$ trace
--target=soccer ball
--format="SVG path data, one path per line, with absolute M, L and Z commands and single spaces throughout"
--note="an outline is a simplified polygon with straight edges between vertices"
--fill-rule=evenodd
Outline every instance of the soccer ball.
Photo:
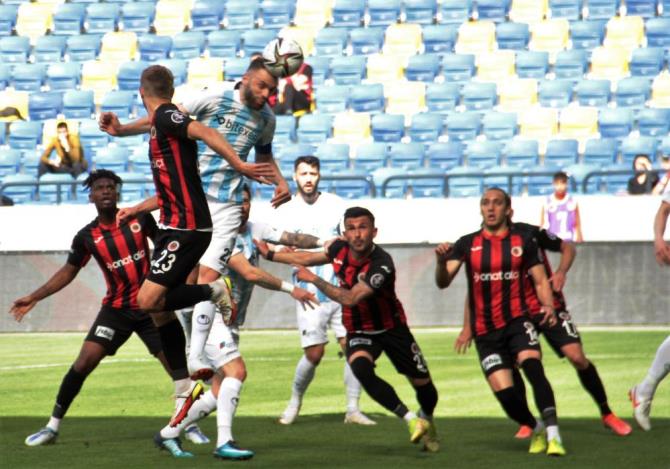
M 304 58 L 302 50 L 299 44 L 295 41 L 291 39 L 278 38 L 269 42 L 263 50 L 262 57 L 265 66 L 271 74 L 278 78 L 284 78 L 294 74 L 302 66 Z

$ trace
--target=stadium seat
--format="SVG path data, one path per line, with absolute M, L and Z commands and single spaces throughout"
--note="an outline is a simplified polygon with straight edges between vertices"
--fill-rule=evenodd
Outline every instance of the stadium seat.
M 473 77 L 475 69 L 475 56 L 472 54 L 452 54 L 448 53 L 443 56 L 442 63 L 443 73 L 446 83 L 464 83 L 469 81 Z
M 414 23 L 424 25 L 432 25 L 437 12 L 437 2 L 433 0 L 403 0 L 403 7 L 406 23 Z
M 66 37 L 62 36 L 56 36 L 53 35 L 49 36 L 44 36 L 37 38 L 33 53 L 35 63 L 36 62 L 49 63 L 59 62 L 63 60 L 63 58 L 66 46 Z
M 544 164 L 546 166 L 527 169 L 525 172 L 527 184 L 528 194 L 530 196 L 548 195 L 554 192 L 553 184 L 553 174 L 562 168 Z
M 99 35 L 77 35 L 68 37 L 67 42 L 66 54 L 70 61 L 82 62 L 96 59 L 101 49 L 101 41 L 102 37 Z
M 507 22 L 498 24 L 496 28 L 496 38 L 499 49 L 524 50 L 528 44 L 530 36 L 528 23 L 521 23 Z
M 326 25 L 332 15 L 332 1 L 328 0 L 297 0 L 296 5 L 296 9 L 294 17 L 294 23 L 298 26 L 312 29 L 314 32 Z
M 645 36 L 644 21 L 641 16 L 617 16 L 613 17 L 607 22 L 606 33 L 603 43 L 606 48 L 620 48 L 629 51 L 642 45 Z
M 555 54 L 567 48 L 569 39 L 569 22 L 563 18 L 556 18 L 535 23 L 531 29 L 532 32 L 531 39 L 528 46 L 529 50 L 540 51 L 544 51 L 551 54 Z
M 536 139 L 541 142 L 549 139 L 558 133 L 558 113 L 557 109 L 540 107 L 524 111 L 518 116 L 520 129 L 519 134 L 525 138 Z
M 422 31 L 423 36 L 424 52 L 428 54 L 435 53 L 445 53 L 453 51 L 458 32 L 457 26 L 449 25 L 424 25 Z
M 118 88 L 121 90 L 125 90 L 135 92 L 140 88 L 140 78 L 143 70 L 149 66 L 149 62 L 137 61 L 132 61 L 130 62 L 126 62 L 120 65 L 118 70 L 117 77 Z
M 618 145 L 615 139 L 600 138 L 602 139 L 591 139 L 586 141 L 583 157 L 584 164 L 603 166 L 614 163 L 617 155 L 617 149 Z
M 333 143 L 346 143 L 353 146 L 362 143 L 368 143 L 370 140 L 370 115 L 367 113 L 346 112 L 335 115 L 333 126 Z
M 483 141 L 470 141 L 466 147 L 467 165 L 470 167 L 475 167 L 483 169 L 495 166 L 500 165 L 501 161 L 501 144 L 497 142 Z
M 499 100 L 499 104 L 498 109 L 507 112 L 518 112 L 529 108 L 537 103 L 538 95 L 538 88 L 537 81 L 533 79 L 517 79 L 513 78 L 507 80 L 501 81 L 498 86 Z
M 664 50 L 658 47 L 651 47 L 647 48 L 641 48 L 633 50 L 631 60 L 629 65 L 631 74 L 633 76 L 639 76 L 652 78 L 659 74 L 663 68 L 665 63 Z
M 141 1 L 137 2 L 132 2 L 124 3 L 121 7 L 121 18 L 119 22 L 123 30 L 134 32 L 138 34 L 143 33 L 148 33 L 155 16 L 155 3 L 152 1 Z
M 401 5 L 401 0 L 368 0 L 368 6 L 369 22 L 368 26 L 381 26 L 386 27 L 397 22 L 400 15 Z
M 606 174 L 600 177 L 602 181 L 605 185 L 605 188 L 608 194 L 627 194 L 628 182 L 632 174 L 631 166 L 628 164 L 612 164 L 603 168 L 603 169 L 609 171 L 628 171 L 623 174 Z
M 565 168 L 565 172 L 569 175 L 570 180 L 576 185 L 578 192 L 584 193 L 583 188 L 584 180 L 588 177 L 588 185 L 587 183 L 586 193 L 591 194 L 599 192 L 600 184 L 600 176 L 593 176 L 589 177 L 589 174 L 594 172 L 601 171 L 602 167 L 585 163 L 578 163 Z
M 386 54 L 372 54 L 367 57 L 367 78 L 368 82 L 381 83 L 387 83 L 396 81 L 403 78 L 403 67 L 404 59 Z M 337 72 L 335 66 L 331 64 L 332 73 L 335 75 Z
M 447 172 L 448 177 L 447 182 L 447 191 L 448 197 L 479 197 L 483 190 L 483 181 L 481 176 L 478 175 L 482 172 L 480 168 L 456 167 Z
M 441 23 L 451 25 L 459 25 L 468 21 L 472 15 L 473 9 L 472 0 L 442 0 L 439 5 L 440 21 Z
M 0 37 L 0 57 L 3 63 L 26 63 L 30 52 L 30 39 L 26 37 L 7 36 L 7 37 Z
M 514 165 L 507 165 L 505 166 L 496 166 L 488 168 L 484 171 L 483 185 L 484 189 L 495 187 L 502 188 L 512 196 L 521 195 L 524 177 L 520 176 L 523 171 L 522 166 Z M 510 175 L 510 173 L 519 173 L 519 175 Z
M 65 92 L 63 98 L 63 113 L 67 119 L 90 119 L 95 110 L 94 95 L 93 91 L 88 90 L 77 90 L 71 89 L 66 91 Z
M 617 14 L 619 5 L 619 0 L 585 0 L 586 11 L 585 16 L 591 19 L 610 19 Z
M 549 0 L 549 8 L 552 18 L 564 18 L 571 21 L 577 20 L 581 17 L 582 4 L 582 0 Z
M 387 155 L 388 149 L 386 143 L 375 143 L 361 144 L 356 147 L 356 154 L 355 158 L 352 158 L 352 170 L 362 170 L 360 171 L 372 172 L 378 169 L 386 166 Z
M 643 77 L 631 77 L 622 79 L 618 82 L 615 94 L 615 101 L 618 107 L 626 107 L 639 108 L 643 107 L 651 95 L 651 87 L 648 79 Z
M 129 157 L 128 149 L 122 146 L 112 146 L 105 148 L 101 148 L 96 151 L 93 161 L 96 169 L 107 169 L 118 173 L 126 171 L 128 167 Z
M 404 198 L 406 194 L 408 185 L 407 170 L 400 168 L 389 168 L 380 168 L 374 171 L 371 176 L 377 191 L 378 197 L 387 198 Z
M 424 198 L 428 197 L 433 198 L 440 198 L 444 197 L 445 191 L 445 186 L 446 178 L 442 171 L 436 171 L 435 169 L 421 168 L 420 168 L 409 171 L 412 177 L 408 182 L 411 188 L 411 193 L 413 198 Z
M 110 3 L 90 3 L 86 9 L 86 15 L 84 25 L 87 33 L 102 34 L 116 30 L 120 14 L 120 7 L 118 4 Z
M 159 36 L 151 34 L 147 34 L 139 37 L 138 42 L 138 46 L 140 54 L 140 59 L 144 61 L 151 62 L 168 58 L 172 47 L 172 38 L 168 36 Z
M 655 17 L 657 13 L 657 8 L 658 0 L 626 0 L 626 5 L 627 15 L 634 15 L 639 16 L 646 19 Z
M 187 0 L 157 0 L 153 25 L 158 36 L 173 36 L 178 33 L 184 31 L 188 25 L 190 20 L 190 14 L 191 2 Z
M 276 115 L 276 123 L 273 141 L 273 149 L 286 144 L 290 144 L 294 142 L 296 138 L 296 118 L 292 115 Z
M 44 120 L 56 118 L 61 111 L 62 105 L 63 93 L 58 91 L 52 91 L 48 92 L 36 92 L 30 93 L 29 100 L 29 116 L 31 120 Z
M 192 31 L 198 31 L 207 32 L 219 30 L 222 21 L 224 16 L 225 4 L 226 3 L 215 0 L 197 0 L 193 5 L 191 11 Z
M 652 107 L 665 108 L 670 107 L 670 75 L 667 73 L 660 73 L 653 81 L 651 88 L 651 100 L 648 104 Z M 639 86 L 644 86 L 642 82 L 646 82 L 647 80 L 643 78 L 637 78 L 640 82 Z M 630 83 L 632 85 L 633 78 L 630 78 L 631 82 L 626 82 L 626 84 Z M 617 90 L 621 90 L 621 81 Z M 646 88 L 648 89 L 648 84 Z
M 217 30 L 209 33 L 207 37 L 207 48 L 210 57 L 224 58 L 236 56 L 241 47 L 241 32 L 236 30 Z
M 249 65 L 249 60 L 245 57 L 230 57 L 225 59 L 223 73 L 225 81 L 239 81 L 246 71 Z M 199 73 L 207 73 L 210 68 L 204 63 L 202 63 L 202 69 Z M 198 80 L 200 84 L 199 86 L 206 86 L 207 78 L 203 78 Z M 210 59 L 199 59 L 202 60 L 212 60 Z M 189 80 L 189 85 L 191 85 L 190 78 Z
M 42 127 L 41 122 L 34 122 L 29 121 L 25 122 L 21 121 L 15 121 L 10 124 L 9 131 L 9 136 L 8 143 L 10 148 L 22 150 L 34 150 L 37 144 L 41 143 Z
M 600 21 L 595 21 L 576 21 L 571 23 L 570 28 L 571 41 L 573 49 L 578 49 L 591 50 L 602 45 L 605 33 L 606 22 Z
M 384 40 L 384 30 L 381 28 L 364 28 L 355 28 L 350 30 L 349 33 L 353 55 L 364 55 L 377 53 L 381 52 Z
M 631 165 L 635 157 L 640 154 L 649 156 L 652 162 L 655 161 L 658 143 L 655 137 L 642 137 L 628 137 L 621 142 L 620 150 L 622 163 Z
M 459 27 L 458 38 L 454 48 L 455 51 L 460 54 L 478 54 L 484 52 L 489 52 L 494 50 L 496 42 L 495 33 L 495 23 L 488 21 L 475 21 L 473 22 L 465 22 Z
M 350 98 L 350 106 L 353 111 L 358 112 L 378 113 L 383 112 L 385 103 L 384 98 L 384 87 L 380 84 L 368 84 L 366 85 L 360 85 L 351 87 Z
M 262 20 L 264 29 L 275 29 L 275 30 L 283 28 L 289 24 L 294 13 L 295 7 L 295 3 L 281 0 L 264 0 L 261 4 L 261 8 L 260 19 Z
M 348 38 L 348 32 L 346 29 L 338 28 L 322 28 L 317 34 L 314 41 L 315 55 L 322 56 L 329 56 L 333 57 L 338 56 L 342 56 L 347 44 Z
M 577 139 L 579 141 L 596 136 L 598 132 L 598 112 L 597 108 L 591 107 L 567 107 L 562 110 L 560 114 L 560 133 L 563 138 Z
M 55 5 L 46 3 L 23 3 L 19 6 L 17 18 L 15 27 L 17 35 L 29 38 L 31 43 L 34 43 L 38 37 L 45 35 L 52 25 L 52 15 Z
M 204 32 L 200 31 L 189 31 L 176 34 L 173 38 L 172 51 L 172 57 L 174 58 L 186 60 L 199 57 L 202 55 L 205 49 L 206 37 Z
M 403 115 L 383 114 L 377 114 L 373 116 L 372 115 L 371 124 L 372 135 L 375 142 L 384 142 L 388 143 L 393 142 L 400 142 L 404 135 L 405 127 L 405 119 Z
M 577 162 L 578 154 L 578 144 L 577 140 L 571 139 L 562 139 L 558 140 L 548 140 L 544 157 L 544 165 L 554 165 L 558 167 L 563 167 Z
M 365 74 L 366 66 L 366 57 L 361 55 L 356 56 L 340 57 L 336 57 L 331 60 L 330 67 L 333 79 L 337 85 L 356 85 L 360 84 L 362 79 Z
M 257 29 L 255 30 L 248 30 L 243 32 L 241 36 L 243 44 L 242 49 L 246 58 L 250 57 L 253 53 L 262 52 L 267 44 L 275 38 L 276 32 L 272 30 Z
M 316 107 L 319 113 L 336 114 L 345 111 L 348 107 L 351 90 L 349 86 L 339 85 L 334 85 L 332 86 L 323 86 L 318 88 L 315 94 L 316 103 Z M 381 91 L 383 98 L 383 88 Z
M 61 35 L 68 36 L 79 35 L 83 30 L 84 19 L 86 12 L 86 5 L 82 4 L 68 3 L 64 3 L 57 6 L 53 15 L 53 29 L 52 33 L 55 35 Z
M 69 201 L 72 197 L 73 187 L 70 183 L 74 181 L 72 175 L 65 173 L 47 173 L 42 175 L 39 179 L 40 184 L 38 189 L 39 197 L 39 201 L 43 203 L 52 203 Z
M 446 114 L 451 111 L 453 111 L 459 102 L 460 96 L 459 85 L 456 83 L 433 83 L 427 85 L 425 98 L 428 111 L 436 113 Z
M 383 47 L 384 54 L 388 54 L 406 59 L 410 56 L 419 52 L 422 45 L 422 29 L 419 24 L 404 23 L 402 24 L 392 24 L 387 27 L 385 34 L 385 41 Z
M 637 116 L 639 134 L 643 136 L 661 138 L 667 135 L 670 129 L 670 110 L 666 109 L 641 109 Z
M 13 69 L 12 74 L 12 84 L 15 90 L 20 91 L 39 92 L 46 78 L 46 64 L 28 64 L 16 64 Z
M 452 113 L 447 116 L 447 133 L 450 140 L 465 141 L 474 140 L 479 133 L 481 122 L 480 114 L 476 112 L 463 112 L 461 113 Z
M 349 164 L 349 159 L 350 147 L 346 144 L 338 144 L 322 143 L 316 149 L 315 154 L 320 160 L 321 171 L 326 172 L 332 172 L 347 171 Z
M 434 81 L 439 71 L 440 65 L 440 56 L 437 54 L 421 54 L 409 57 L 407 66 L 405 70 L 405 75 L 408 80 L 413 81 L 420 81 L 430 83 Z
M 524 166 L 522 167 L 537 166 L 539 163 L 539 146 L 537 141 L 533 140 L 511 140 L 506 145 L 504 151 L 506 163 L 511 166 Z
M 486 112 L 482 120 L 482 132 L 489 141 L 503 141 L 510 140 L 516 135 L 517 127 L 517 117 L 515 113 Z
M 315 147 L 310 144 L 297 144 L 285 146 L 277 155 L 279 161 L 278 162 L 282 171 L 293 172 L 295 159 L 302 156 L 310 156 L 314 155 Z
M 628 73 L 628 65 L 630 53 L 624 49 L 618 48 L 598 47 L 593 50 L 591 58 L 591 71 L 588 78 L 601 79 L 617 80 L 625 77 Z
M 328 190 L 345 199 L 359 199 L 369 196 L 370 190 L 370 186 L 367 180 L 369 177 L 367 172 L 347 170 L 341 173 L 347 176 L 360 176 L 360 179 L 345 179 L 332 181 L 332 187 Z
M 581 80 L 575 87 L 574 91 L 575 91 L 578 103 L 582 106 L 587 106 L 604 107 L 608 105 L 611 93 L 610 92 L 611 84 L 609 80 Z
M 324 142 L 331 136 L 331 130 L 332 120 L 331 116 L 318 114 L 308 114 L 301 117 L 297 131 L 298 142 L 303 143 L 316 144 Z
M 516 73 L 519 78 L 528 78 L 543 79 L 548 71 L 549 63 L 549 55 L 547 52 L 531 51 L 525 51 L 521 50 L 516 52 L 516 57 L 515 61 L 516 67 Z
M 462 101 L 466 110 L 473 111 L 484 111 L 492 109 L 495 105 L 497 100 L 497 89 L 495 83 L 486 83 L 470 82 L 463 87 L 462 92 Z
M 4 64 L 0 64 L 0 91 L 4 90 L 9 86 L 11 79 L 11 68 L 9 64 Z
M 21 159 L 21 152 L 18 150 L 6 148 L 4 149 L 0 149 L 0 181 L 6 176 L 18 173 L 20 167 Z
M 121 119 L 129 118 L 133 111 L 133 107 L 135 100 L 134 93 L 130 91 L 118 91 L 114 90 L 105 94 L 101 102 L 101 112 L 113 112 Z
M 32 183 L 36 185 L 21 185 L 5 187 L 2 192 L 2 195 L 9 197 L 13 202 L 15 204 L 22 204 L 32 202 L 35 197 L 37 180 L 34 175 L 24 174 L 13 174 L 5 176 L 2 180 L 2 184 L 19 183 Z
M 670 135 L 663 138 L 660 143 L 659 150 L 663 156 L 668 155 L 670 155 Z
M 411 125 L 410 125 L 408 134 L 412 142 L 420 142 L 428 144 L 436 142 L 443 132 L 444 126 L 444 120 L 443 115 L 431 113 L 420 113 L 412 116 Z
M 137 35 L 133 32 L 107 32 L 102 39 L 102 45 L 99 56 L 99 60 L 118 63 L 130 60 L 134 60 L 137 52 Z
M 174 83 L 175 87 L 182 85 L 186 82 L 187 72 L 187 62 L 177 59 L 162 59 L 157 61 L 157 63 L 166 67 L 172 72 L 174 79 Z
M 602 138 L 612 138 L 620 140 L 626 137 L 631 132 L 633 125 L 633 114 L 630 109 L 622 108 L 617 108 L 613 109 L 609 108 L 604 108 L 599 111 L 599 131 Z
M 477 71 L 477 79 L 481 81 L 501 82 L 515 75 L 515 52 L 507 49 L 488 53 L 479 53 L 476 59 Z
M 587 69 L 588 62 L 586 50 L 571 50 L 569 51 L 562 51 L 557 54 L 554 68 L 554 72 L 557 79 L 570 79 L 577 80 L 582 79 Z
M 506 17 L 509 12 L 511 2 L 508 0 L 476 0 L 478 15 L 479 19 L 492 21 L 498 23 L 506 21 Z
M 278 34 L 279 37 L 291 39 L 297 42 L 301 47 L 305 57 L 309 56 L 313 54 L 315 32 L 314 28 L 306 26 L 290 26 L 282 29 Z
M 212 82 L 222 81 L 223 77 L 224 67 L 221 59 L 215 58 L 197 58 L 189 61 L 188 63 L 187 82 L 189 86 L 195 87 L 201 89 L 212 85 Z M 229 64 L 230 60 L 226 60 L 225 65 L 225 79 L 230 80 L 229 71 L 230 71 Z M 245 64 L 244 71 L 248 65 L 248 59 L 243 59 Z
M 403 114 L 407 119 L 414 114 L 425 111 L 425 84 L 421 82 L 396 82 L 394 83 L 386 83 L 384 86 L 384 94 L 386 98 L 386 112 L 392 114 Z
M 83 64 L 82 69 L 81 89 L 94 91 L 95 101 L 96 104 L 100 103 L 104 95 L 116 87 L 116 81 L 117 69 L 111 62 L 99 61 L 88 61 Z
M 0 36 L 10 36 L 16 24 L 17 17 L 18 13 L 18 5 L 0 5 Z
M 333 5 L 331 26 L 339 28 L 353 28 L 361 26 L 365 12 L 366 2 L 363 0 L 336 0 Z
M 444 170 L 448 170 L 462 165 L 463 161 L 464 147 L 462 142 L 458 141 L 449 141 L 447 142 L 439 142 L 431 144 L 426 151 L 426 158 L 429 167 Z
M 85 151 L 90 150 L 107 147 L 110 139 L 109 136 L 98 128 L 98 123 L 93 120 L 86 120 L 81 122 L 79 129 L 79 137 L 82 147 L 84 147 Z
M 653 18 L 646 21 L 646 31 L 647 45 L 650 47 L 661 47 L 665 48 L 670 47 L 670 18 Z M 665 14 L 669 13 L 664 11 Z
M 395 168 L 412 169 L 423 167 L 424 162 L 424 145 L 418 142 L 404 143 L 397 142 L 395 143 L 391 143 L 388 153 L 388 157 L 390 166 Z

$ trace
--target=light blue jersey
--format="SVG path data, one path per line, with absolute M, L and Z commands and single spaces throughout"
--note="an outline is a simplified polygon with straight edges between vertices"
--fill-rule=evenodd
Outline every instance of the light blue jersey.
M 225 83 L 213 90 L 207 90 L 188 99 L 181 105 L 201 123 L 217 130 L 231 145 L 243 161 L 247 160 L 250 150 L 255 147 L 257 153 L 271 153 L 271 144 L 275 129 L 275 115 L 267 103 L 259 111 L 241 103 L 239 90 L 231 83 Z M 199 168 L 204 190 L 208 196 L 222 202 L 241 203 L 244 176 L 230 167 L 228 162 L 202 142 L 198 141 Z

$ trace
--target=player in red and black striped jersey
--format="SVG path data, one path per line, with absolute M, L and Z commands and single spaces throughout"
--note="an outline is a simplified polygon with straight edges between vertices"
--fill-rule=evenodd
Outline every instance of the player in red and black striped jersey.
M 507 414 L 518 423 L 532 427 L 534 431 L 529 452 L 534 453 L 546 452 L 550 455 L 565 455 L 559 435 L 554 394 L 544 373 L 537 331 L 529 316 L 529 309 L 526 299 L 526 291 L 533 283 L 542 302 L 543 323 L 555 324 L 552 293 L 536 240 L 526 232 L 514 228 L 509 222 L 512 212 L 511 199 L 502 189 L 493 188 L 485 191 L 479 204 L 483 220 L 481 229 L 459 239 L 453 246 L 446 244 L 437 247 L 436 282 L 439 288 L 447 288 L 456 276 L 462 264 L 466 265 L 468 285 L 468 309 L 472 312 L 469 322 L 483 370 L 492 389 Z M 525 401 L 520 398 L 513 385 L 512 370 L 518 362 L 533 386 L 536 403 L 542 414 L 544 425 L 533 417 Z
M 115 173 L 105 170 L 93 171 L 83 185 L 90 188 L 90 200 L 95 204 L 98 216 L 75 235 L 66 264 L 42 286 L 30 294 L 15 301 L 10 312 L 19 321 L 40 301 L 65 287 L 73 280 L 92 257 L 98 262 L 107 284 L 107 292 L 102 301 L 102 307 L 86 337 L 78 357 L 63 379 L 50 421 L 45 428 L 27 438 L 26 444 L 33 446 L 50 443 L 55 440 L 62 419 L 88 376 L 105 356 L 114 354 L 123 345 L 133 332 L 137 333 L 150 352 L 158 358 L 175 382 L 175 389 L 190 389 L 191 385 L 185 365 L 180 369 L 170 368 L 162 343 L 164 325 L 155 326 L 150 315 L 138 309 L 137 296 L 141 283 L 149 270 L 149 250 L 148 239 L 154 239 L 157 232 L 156 223 L 150 215 L 143 214 L 130 218 L 126 224 L 118 226 L 116 222 L 118 191 L 122 182 Z M 156 318 L 164 324 L 169 313 L 164 313 Z
M 567 308 L 563 290 L 567 274 L 577 254 L 574 245 L 538 226 L 516 222 L 512 225 L 515 230 L 526 232 L 536 240 L 542 254 L 543 264 L 546 274 L 550 281 L 552 289 L 555 309 L 558 321 L 552 326 L 542 322 L 541 303 L 534 288 L 526 289 L 526 302 L 529 307 L 531 318 L 539 332 L 543 334 L 551 346 L 560 358 L 566 357 L 576 370 L 581 383 L 599 407 L 603 424 L 617 435 L 624 436 L 630 434 L 632 430 L 630 425 L 615 415 L 609 406 L 606 391 L 595 365 L 586 357 L 577 328 Z M 515 367 L 513 376 L 515 387 L 521 395 L 525 397 L 525 387 L 520 373 Z M 560 260 L 557 270 L 553 271 L 545 251 L 560 253 Z M 531 436 L 528 428 L 521 428 L 519 434 Z
M 336 240 L 322 252 L 294 252 L 290 253 L 269 251 L 266 243 L 255 241 L 261 254 L 269 260 L 302 266 L 311 266 L 331 263 L 340 283 L 340 288 L 303 267 L 299 267 L 296 272 L 297 280 L 312 283 L 327 296 L 343 306 L 343 323 L 347 332 L 346 349 L 347 359 L 354 374 L 368 394 L 381 405 L 407 422 L 409 427 L 411 441 L 416 444 L 423 439 L 425 450 L 436 451 L 440 448 L 432 418 L 438 398 L 437 391 L 431 379 L 427 364 L 420 349 L 408 327 L 403 307 L 395 292 L 395 268 L 391 255 L 373 242 L 377 232 L 374 223 L 374 216 L 368 209 L 353 207 L 346 210 L 344 217 L 344 237 L 346 241 Z M 400 399 L 391 385 L 377 376 L 374 370 L 376 360 L 382 352 L 386 353 L 398 372 L 406 376 L 414 388 L 421 408 L 418 416 L 409 410 Z

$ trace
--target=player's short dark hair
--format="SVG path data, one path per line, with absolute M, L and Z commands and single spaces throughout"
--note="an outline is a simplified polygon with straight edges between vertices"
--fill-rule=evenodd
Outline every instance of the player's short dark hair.
M 511 207 L 512 203 L 510 195 L 503 189 L 499 187 L 495 186 L 486 189 L 484 192 L 487 192 L 492 190 L 497 191 L 503 195 L 505 203 L 507 208 Z
M 259 70 L 263 70 L 267 71 L 273 76 L 269 71 L 265 65 L 263 58 L 262 60 L 262 55 L 259 55 L 261 56 L 254 58 L 252 55 L 252 57 L 246 71 L 247 73 Z
M 553 175 L 553 181 L 556 182 L 558 181 L 566 183 L 568 182 L 568 176 L 565 172 L 561 171 L 557 172 Z
M 294 162 L 294 172 L 298 167 L 302 162 L 310 166 L 315 167 L 320 171 L 320 160 L 318 157 L 311 155 L 304 155 L 306 156 L 301 156 L 297 158 Z
M 261 52 L 253 52 L 250 56 L 250 63 L 257 61 L 259 61 L 260 58 L 261 60 L 263 56 Z
M 68 128 L 68 126 L 66 122 L 62 121 L 58 123 L 56 127 L 57 129 L 64 128 L 67 130 Z
M 90 173 L 87 178 L 83 181 L 82 186 L 85 188 L 90 190 L 93 185 L 97 180 L 102 179 L 110 179 L 114 182 L 117 187 L 120 187 L 123 183 L 121 178 L 117 174 L 110 170 L 102 169 L 98 169 L 100 170 L 95 170 Z
M 371 222 L 374 227 L 375 223 L 375 218 L 371 211 L 365 208 L 356 206 L 357 207 L 351 207 L 346 210 L 343 217 L 345 222 L 349 218 L 367 217 Z
M 242 191 L 247 193 L 250 200 L 252 197 L 251 189 L 249 185 L 250 184 L 244 183 L 241 188 Z
M 174 94 L 174 80 L 172 72 L 166 67 L 159 65 L 152 65 L 143 70 L 140 81 L 140 86 L 148 96 L 171 100 Z

